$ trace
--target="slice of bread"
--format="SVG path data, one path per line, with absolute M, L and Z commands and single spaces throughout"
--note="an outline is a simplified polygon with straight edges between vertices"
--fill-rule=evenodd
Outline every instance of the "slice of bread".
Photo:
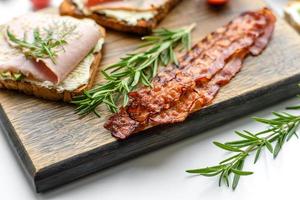
M 71 91 L 65 90 L 62 91 L 58 89 L 45 87 L 39 84 L 35 84 L 34 82 L 18 81 L 7 79 L 4 80 L 0 79 L 0 88 L 4 89 L 15 90 L 22 92 L 28 95 L 32 95 L 41 98 L 49 100 L 70 102 L 74 96 L 78 95 L 83 93 L 83 91 L 91 88 L 96 77 L 100 63 L 102 55 L 101 51 L 102 49 L 98 52 L 93 54 L 94 59 L 90 67 L 89 74 L 90 74 L 89 79 L 87 84 L 81 85 L 77 88 L 76 89 Z M 104 38 L 105 34 L 105 30 L 102 28 L 100 28 L 100 31 Z
M 79 18 L 83 18 L 86 17 L 94 19 L 97 23 L 103 26 L 117 31 L 135 33 L 141 35 L 143 35 L 151 33 L 152 31 L 165 16 L 171 11 L 173 7 L 178 4 L 181 0 L 168 0 L 167 3 L 160 7 L 157 11 L 158 14 L 153 17 L 152 19 L 148 20 L 139 20 L 136 25 L 131 25 L 125 22 L 126 21 L 121 21 L 111 17 L 106 16 L 103 14 L 101 14 L 93 12 L 91 15 L 87 16 L 79 9 L 77 7 L 71 0 L 64 0 L 60 6 L 60 14 L 63 15 L 67 15 Z
M 284 10 L 284 14 L 285 18 L 289 24 L 293 26 L 296 30 L 300 32 L 300 1 L 291 1 L 293 2 L 289 2 L 287 6 L 286 6 Z

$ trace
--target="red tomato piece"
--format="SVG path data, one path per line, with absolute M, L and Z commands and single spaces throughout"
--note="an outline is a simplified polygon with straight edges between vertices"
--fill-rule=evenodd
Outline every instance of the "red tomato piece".
M 48 7 L 50 3 L 50 0 L 31 0 L 33 5 L 34 9 L 40 9 Z

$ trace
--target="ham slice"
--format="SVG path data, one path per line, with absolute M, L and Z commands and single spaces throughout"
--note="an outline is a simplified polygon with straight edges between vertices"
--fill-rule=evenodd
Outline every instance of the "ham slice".
M 89 9 L 93 11 L 106 10 L 119 10 L 138 11 L 148 11 L 155 10 L 168 2 L 168 0 L 106 0 L 108 1 L 99 0 L 99 3 L 95 5 L 94 4 L 88 7 Z M 72 0 L 78 3 L 78 1 L 81 1 L 83 5 L 87 5 L 88 1 L 86 0 Z
M 20 72 L 29 77 L 41 81 L 50 81 L 54 83 L 59 83 L 66 78 L 66 77 L 84 58 L 93 48 L 101 36 L 98 26 L 91 20 L 80 20 L 69 17 L 62 17 L 55 15 L 47 14 L 33 13 L 16 18 L 11 21 L 0 30 L 0 71 Z M 7 33 L 7 29 L 19 39 L 23 39 L 26 35 L 26 41 L 31 42 L 34 40 L 34 30 L 40 30 L 42 37 L 46 35 L 46 30 L 49 30 L 53 32 L 53 37 L 59 37 L 59 34 L 69 32 L 64 39 L 67 43 L 54 49 L 57 54 L 54 62 L 49 58 L 27 58 L 21 51 L 16 44 L 9 40 Z

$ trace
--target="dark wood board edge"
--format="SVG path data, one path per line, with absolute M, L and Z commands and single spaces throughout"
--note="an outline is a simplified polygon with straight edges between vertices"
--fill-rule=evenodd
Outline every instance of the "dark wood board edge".
M 5 113 L 5 112 L 0 102 L 0 130 L 4 133 L 5 137 L 8 141 L 8 142 L 12 147 L 14 153 L 20 162 L 21 166 L 26 169 L 25 172 L 26 176 L 28 177 L 30 182 L 32 186 L 35 186 L 34 178 L 36 171 L 34 166 L 28 154 L 23 145 L 20 141 L 10 121 Z
M 200 133 L 211 128 L 221 125 L 231 120 L 269 106 L 293 96 L 300 92 L 298 85 L 300 81 L 300 73 L 291 77 L 273 84 L 259 89 L 213 105 L 193 114 L 183 123 L 166 126 L 164 128 L 158 127 L 151 129 L 151 135 L 150 131 L 146 131 L 124 141 L 117 141 L 102 147 L 68 159 L 50 166 L 39 171 L 33 177 L 37 192 L 44 192 L 98 171 L 104 169 L 140 155 L 179 141 L 183 139 Z M 196 119 L 198 122 L 200 118 L 202 123 L 195 123 Z M 25 160 L 26 165 L 30 164 Z M 9 135 L 15 137 L 13 133 Z M 28 165 L 26 169 L 31 168 Z

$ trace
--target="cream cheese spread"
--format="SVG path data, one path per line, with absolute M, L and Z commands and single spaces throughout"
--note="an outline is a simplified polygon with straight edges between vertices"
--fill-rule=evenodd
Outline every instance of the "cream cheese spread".
M 114 18 L 120 21 L 125 21 L 127 24 L 132 25 L 137 25 L 138 21 L 141 20 L 148 20 L 152 19 L 155 15 L 155 12 L 153 11 L 134 11 L 116 10 L 101 10 L 96 12 L 98 12 L 98 13 L 106 15 L 106 16 Z

